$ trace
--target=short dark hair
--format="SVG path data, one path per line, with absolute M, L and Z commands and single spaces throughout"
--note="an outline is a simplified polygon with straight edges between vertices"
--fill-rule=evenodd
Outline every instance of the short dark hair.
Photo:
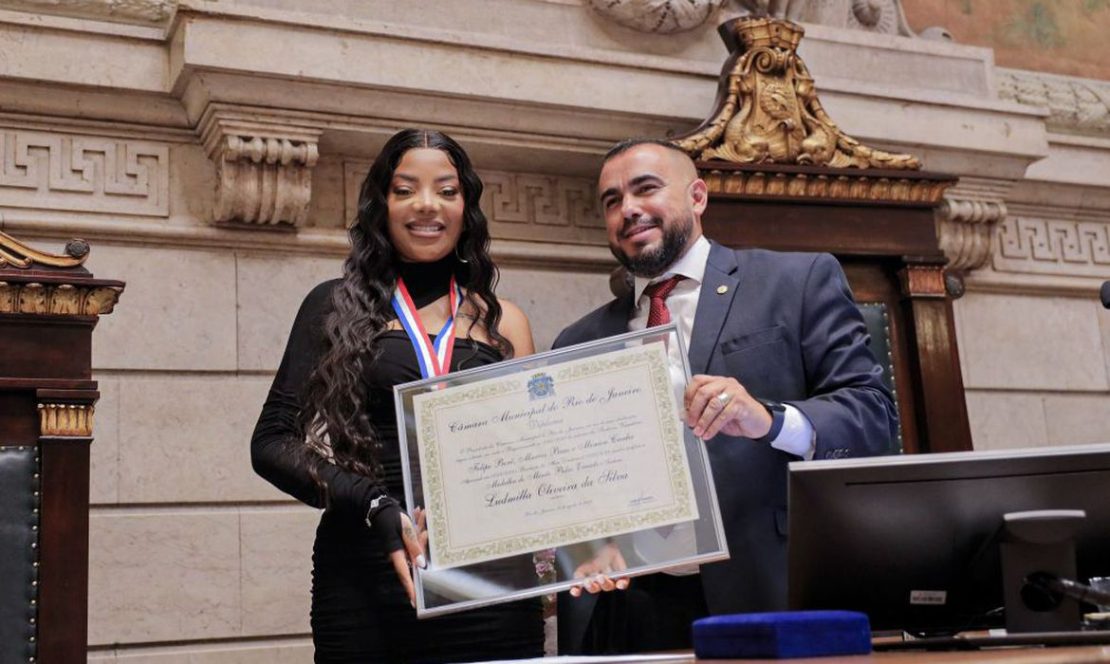
M 691 157 L 682 149 L 673 143 L 664 139 L 640 137 L 626 139 L 619 142 L 612 146 L 603 157 L 603 164 L 615 157 L 635 147 L 642 145 L 656 145 L 679 153 L 689 158 Z

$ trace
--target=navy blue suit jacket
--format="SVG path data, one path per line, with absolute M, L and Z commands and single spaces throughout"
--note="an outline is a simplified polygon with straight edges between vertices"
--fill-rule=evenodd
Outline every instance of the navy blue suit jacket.
M 760 250 L 734 250 L 712 243 L 688 349 L 691 373 L 734 376 L 753 396 L 792 404 L 808 418 L 816 432 L 816 459 L 874 455 L 884 452 L 897 432 L 897 414 L 890 394 L 881 381 L 882 370 L 869 349 L 869 337 L 838 262 L 829 254 L 783 253 Z M 785 609 L 786 599 L 786 503 L 787 463 L 798 458 L 765 444 L 721 434 L 706 441 L 731 559 L 700 568 L 707 605 L 713 614 Z M 553 344 L 557 348 L 626 332 L 634 304 L 630 293 L 592 312 L 564 330 Z

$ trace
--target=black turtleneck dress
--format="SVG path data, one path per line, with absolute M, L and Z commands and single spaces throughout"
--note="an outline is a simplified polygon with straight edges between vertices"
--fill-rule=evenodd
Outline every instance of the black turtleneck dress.
M 317 662 L 457 662 L 542 656 L 543 652 L 542 608 L 539 600 L 527 600 L 417 621 L 380 538 L 363 521 L 373 499 L 385 493 L 403 503 L 402 476 L 392 386 L 422 378 L 413 348 L 404 330 L 386 331 L 376 340 L 382 352 L 366 369 L 364 379 L 368 387 L 370 418 L 382 446 L 380 457 L 385 476 L 379 482 L 319 460 L 306 462 L 296 428 L 304 385 L 328 345 L 323 324 L 330 307 L 331 292 L 341 281 L 333 280 L 319 285 L 308 294 L 297 314 L 286 349 L 250 443 L 255 471 L 283 491 L 309 505 L 323 508 L 322 498 L 306 467 L 313 462 L 328 488 L 328 509 L 323 512 L 316 534 L 313 557 L 311 622 Z M 443 266 L 431 263 L 413 275 L 413 265 L 401 272 L 419 308 L 446 294 L 449 272 L 441 278 Z M 450 370 L 455 371 L 501 361 L 502 357 L 493 346 L 459 338 L 453 353 Z

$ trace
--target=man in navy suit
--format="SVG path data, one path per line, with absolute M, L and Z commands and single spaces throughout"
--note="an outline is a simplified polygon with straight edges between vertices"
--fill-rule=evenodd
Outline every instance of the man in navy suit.
M 707 188 L 687 154 L 664 142 L 636 140 L 619 143 L 605 157 L 598 188 L 611 251 L 635 278 L 634 292 L 614 300 L 563 330 L 553 347 L 567 346 L 674 320 L 689 341 L 688 358 L 693 377 L 685 394 L 686 422 L 706 442 L 731 558 L 687 575 L 658 574 L 637 578 L 626 592 L 610 592 L 559 603 L 560 651 L 596 653 L 677 649 L 690 646 L 690 620 L 710 614 L 780 610 L 786 606 L 786 490 L 788 461 L 874 455 L 884 452 L 897 431 L 897 414 L 890 394 L 881 381 L 882 370 L 869 349 L 869 337 L 838 262 L 829 254 L 781 253 L 754 249 L 732 250 L 703 238 L 700 218 L 708 203 Z M 624 562 L 615 547 L 579 574 L 618 572 Z

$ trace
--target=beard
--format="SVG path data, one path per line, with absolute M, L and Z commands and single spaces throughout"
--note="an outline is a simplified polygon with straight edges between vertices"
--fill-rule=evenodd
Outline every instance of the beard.
M 623 266 L 636 276 L 644 278 L 653 278 L 662 274 L 681 256 L 693 231 L 694 221 L 692 215 L 676 223 L 668 225 L 656 217 L 650 218 L 649 223 L 656 225 L 663 229 L 662 241 L 658 247 L 644 249 L 635 257 L 630 256 L 617 245 L 610 245 L 611 252 Z

